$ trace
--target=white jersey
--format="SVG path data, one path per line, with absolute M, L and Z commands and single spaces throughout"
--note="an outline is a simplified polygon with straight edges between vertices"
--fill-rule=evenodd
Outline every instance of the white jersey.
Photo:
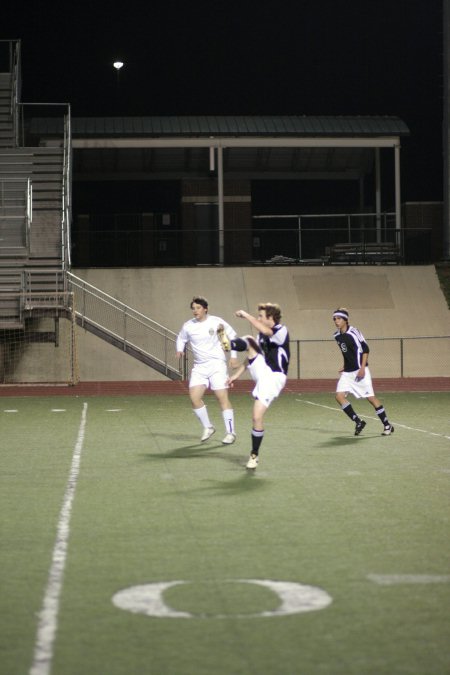
M 217 336 L 217 329 L 220 324 L 224 326 L 226 334 L 230 340 L 235 338 L 237 334 L 229 324 L 219 317 L 207 315 L 205 320 L 201 321 L 193 318 L 184 323 L 178 335 L 176 348 L 178 352 L 183 352 L 187 343 L 189 342 L 194 356 L 194 364 L 203 364 L 215 359 L 226 361 L 226 357 L 221 345 Z

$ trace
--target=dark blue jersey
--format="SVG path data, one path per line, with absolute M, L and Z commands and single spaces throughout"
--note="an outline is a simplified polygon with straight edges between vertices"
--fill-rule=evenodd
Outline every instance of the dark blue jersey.
M 339 330 L 334 333 L 334 337 L 340 347 L 344 360 L 344 372 L 351 372 L 359 370 L 361 366 L 361 358 L 364 353 L 369 353 L 369 348 L 362 333 L 356 328 L 349 326 L 346 332 L 342 333 Z
M 261 333 L 258 334 L 258 342 L 261 348 L 268 366 L 275 372 L 280 372 L 287 375 L 290 357 L 289 334 L 285 325 L 278 324 L 272 327 L 273 335 L 269 336 Z

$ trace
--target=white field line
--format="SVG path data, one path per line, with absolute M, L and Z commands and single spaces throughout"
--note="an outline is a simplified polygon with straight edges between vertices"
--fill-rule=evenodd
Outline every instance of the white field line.
M 79 472 L 81 456 L 85 433 L 87 414 L 87 403 L 84 402 L 77 439 L 73 454 L 71 467 L 57 527 L 57 533 L 47 585 L 41 609 L 38 616 L 38 625 L 32 666 L 29 671 L 29 675 L 50 675 L 53 656 L 53 646 L 57 629 L 60 597 L 66 560 L 70 530 L 70 518 Z
M 450 441 L 450 436 L 422 429 L 409 426 L 394 421 L 390 422 L 396 427 L 402 428 L 407 430 L 426 434 L 432 436 L 444 438 Z M 329 406 L 323 404 L 319 404 L 311 401 L 300 399 L 296 399 L 297 402 L 299 402 L 314 406 L 319 407 L 337 412 L 341 412 L 340 408 Z M 379 421 L 377 417 L 374 417 L 366 415 L 362 415 L 358 413 L 360 417 L 365 417 L 363 418 Z
M 415 584 L 450 583 L 450 575 L 437 575 L 417 574 L 413 575 L 409 574 L 394 574 L 388 575 L 370 574 L 366 577 L 375 583 L 379 585 Z

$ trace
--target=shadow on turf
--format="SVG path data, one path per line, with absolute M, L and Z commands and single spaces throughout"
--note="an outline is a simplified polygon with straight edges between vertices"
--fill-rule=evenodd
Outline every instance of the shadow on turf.
M 266 485 L 266 481 L 253 470 L 249 470 L 245 468 L 247 457 L 237 456 L 227 452 L 208 454 L 206 450 L 217 450 L 224 447 L 222 444 L 210 444 L 206 446 L 202 444 L 200 452 L 199 444 L 189 446 L 185 446 L 178 448 L 166 453 L 146 453 L 141 456 L 147 460 L 158 459 L 184 459 L 192 457 L 201 457 L 213 459 L 223 459 L 239 467 L 243 472 L 240 477 L 232 481 L 207 481 L 211 484 L 206 487 L 199 487 L 187 492 L 193 492 L 198 493 L 202 492 L 219 493 L 232 496 L 259 489 Z M 254 478 L 258 475 L 258 481 Z
M 190 446 L 185 446 L 173 449 L 172 451 L 152 453 L 154 452 L 144 453 L 142 456 L 150 460 L 157 459 L 179 459 L 191 457 L 208 457 L 208 450 L 218 449 L 219 446 L 214 447 L 210 446 L 204 448 L 197 445 Z
M 361 442 L 365 440 L 367 441 L 374 437 L 374 435 L 361 436 L 355 437 L 356 436 L 336 437 L 332 437 L 327 440 L 317 444 L 319 448 L 320 447 L 327 448 L 332 447 L 336 448 L 341 447 L 348 447 L 356 443 Z
M 178 447 L 166 452 L 154 452 L 145 453 L 141 456 L 148 460 L 159 459 L 182 459 L 198 457 L 209 458 L 218 458 L 223 459 L 239 466 L 244 466 L 247 459 L 247 455 L 241 457 L 236 456 L 230 452 L 224 451 L 224 448 L 229 448 L 232 446 L 225 446 L 221 443 L 211 443 L 206 444 L 199 442 L 194 444 Z M 180 435 L 162 435 L 166 438 L 173 438 L 179 441 Z M 223 452 L 216 452 L 221 449 Z
M 247 470 L 238 478 L 231 481 L 218 481 L 210 480 L 208 481 L 209 485 L 204 487 L 198 487 L 190 491 L 197 494 L 202 493 L 220 494 L 226 496 L 232 496 L 241 495 L 247 492 L 253 492 L 267 486 L 267 482 L 259 476 L 259 480 L 254 480 L 257 473 L 253 470 Z

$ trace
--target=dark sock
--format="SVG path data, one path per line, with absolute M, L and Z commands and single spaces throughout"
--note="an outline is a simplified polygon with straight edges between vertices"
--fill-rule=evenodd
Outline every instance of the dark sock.
M 359 422 L 361 420 L 360 419 L 353 409 L 351 404 L 347 403 L 342 406 L 343 411 L 351 420 L 355 422 Z
M 383 425 L 384 426 L 389 426 L 389 422 L 384 408 L 381 404 L 381 406 L 377 408 L 375 408 L 375 410 L 379 418 Z
M 246 351 L 248 347 L 248 346 L 245 340 L 241 338 L 235 338 L 230 341 L 231 350 L 238 351 Z
M 252 454 L 257 455 L 259 454 L 259 449 L 263 439 L 264 434 L 264 430 L 260 430 L 252 429 L 251 435 L 252 445 Z

